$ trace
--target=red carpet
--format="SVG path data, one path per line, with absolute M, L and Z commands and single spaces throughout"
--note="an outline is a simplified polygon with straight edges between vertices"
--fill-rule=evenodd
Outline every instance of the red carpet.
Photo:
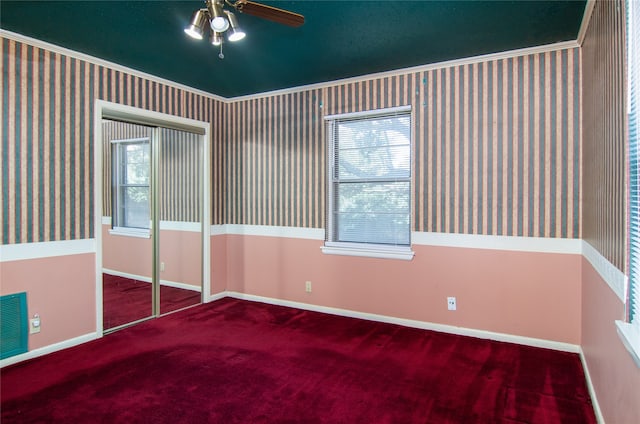
M 596 423 L 578 355 L 530 347 L 452 335 L 225 298 L 214 303 L 202 305 L 116 332 L 99 340 L 2 369 L 2 424 L 43 422 L 70 423 L 476 423 Z
M 103 325 L 106 330 L 141 319 L 152 316 L 152 295 L 150 283 L 109 274 L 103 274 Z M 161 285 L 160 290 L 160 309 L 162 314 L 200 303 L 202 297 L 199 292 Z

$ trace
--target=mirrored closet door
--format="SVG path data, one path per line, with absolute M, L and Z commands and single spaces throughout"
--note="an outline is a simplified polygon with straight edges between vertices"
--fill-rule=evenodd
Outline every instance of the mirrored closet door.
M 181 309 L 201 302 L 202 272 L 202 225 L 201 214 L 202 208 L 201 159 L 202 151 L 201 136 L 184 131 L 162 128 L 160 132 L 159 179 L 159 187 L 158 194 L 160 235 L 159 240 L 159 313 L 163 314 Z
M 189 132 L 107 119 L 102 120 L 103 193 L 102 251 L 103 277 L 103 331 L 112 331 L 166 313 L 201 303 L 202 297 L 202 156 L 203 137 Z

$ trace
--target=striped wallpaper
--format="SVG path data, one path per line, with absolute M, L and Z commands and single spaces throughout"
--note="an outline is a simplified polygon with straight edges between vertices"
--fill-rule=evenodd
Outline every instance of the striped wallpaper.
M 223 103 L 215 99 L 5 38 L 0 45 L 3 69 L 0 90 L 2 96 L 1 149 L 2 206 L 0 215 L 2 244 L 87 238 L 93 236 L 93 100 L 102 99 L 212 123 L 212 223 L 266 225 L 323 228 L 325 213 L 326 144 L 323 118 L 327 115 L 405 105 L 412 105 L 414 129 L 413 227 L 415 231 L 580 238 L 580 49 L 571 49 L 411 73 Z
M 202 170 L 201 161 L 201 156 L 200 136 L 188 132 L 164 128 L 161 132 L 161 143 L 159 173 L 160 177 L 159 191 L 160 197 L 160 220 L 164 221 L 185 222 L 200 222 L 200 216 L 202 205 L 202 184 L 199 177 Z
M 583 45 L 583 121 L 584 131 L 582 164 L 583 182 L 583 237 L 614 265 L 624 272 L 626 259 L 626 202 L 625 172 L 626 168 L 625 123 L 625 20 L 624 1 L 596 1 Z
M 423 73 L 418 80 L 424 82 L 416 93 L 419 98 L 416 108 L 416 230 L 497 235 L 574 238 L 580 236 L 579 220 L 580 74 L 579 49 L 573 49 L 468 65 Z
M 580 237 L 580 49 L 571 49 L 336 85 L 331 87 L 234 102 L 228 105 L 225 151 L 226 223 L 264 225 L 287 225 L 318 228 L 324 226 L 325 204 L 326 147 L 323 116 L 406 105 L 412 105 L 414 126 L 414 226 L 414 231 L 547 237 Z
M 319 228 L 324 225 L 325 183 L 325 145 L 321 106 L 322 93 L 317 90 L 313 90 L 230 103 L 227 110 L 227 133 L 222 157 L 226 158 L 223 164 L 225 179 L 224 183 L 225 199 L 225 222 L 235 224 L 290 226 Z
M 90 181 L 93 161 L 91 105 L 93 87 L 85 83 L 95 79 L 95 69 L 74 59 L 4 39 L 0 45 L 3 69 L 0 90 L 2 94 L 2 118 L 0 122 L 2 137 L 2 207 L 0 211 L 2 226 L 2 244 L 86 238 L 92 234 L 92 216 L 93 201 Z
M 208 122 L 222 122 L 225 104 L 215 99 L 58 53 L 2 37 L 0 43 L 2 74 L 0 81 L 0 105 L 1 163 L 0 173 L 2 192 L 0 239 L 3 244 L 82 239 L 92 237 L 94 229 L 92 176 L 93 172 L 93 107 L 95 98 Z M 222 223 L 221 203 L 223 194 L 215 186 L 222 176 L 218 170 L 214 172 L 214 195 L 212 199 L 212 223 Z M 212 125 L 212 163 L 219 161 L 223 128 L 219 125 Z

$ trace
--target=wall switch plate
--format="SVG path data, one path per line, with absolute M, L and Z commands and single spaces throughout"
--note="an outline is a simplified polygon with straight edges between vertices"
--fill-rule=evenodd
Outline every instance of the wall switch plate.
M 30 319 L 29 322 L 29 333 L 31 334 L 35 334 L 40 332 L 41 330 L 41 323 L 40 318 L 36 316 L 36 317 Z

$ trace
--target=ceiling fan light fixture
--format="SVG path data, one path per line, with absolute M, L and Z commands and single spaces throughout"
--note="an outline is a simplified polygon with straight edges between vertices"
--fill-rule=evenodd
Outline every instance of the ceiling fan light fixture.
M 223 40 L 223 38 L 221 34 L 217 32 L 213 31 L 211 34 L 211 36 L 210 41 L 213 46 L 219 46 L 222 44 Z
M 229 27 L 229 22 L 223 17 L 216 17 L 212 19 L 211 19 L 210 23 L 211 29 L 217 32 L 225 32 Z
M 229 27 L 229 23 L 228 19 L 223 11 L 222 5 L 211 0 L 208 4 L 208 10 L 211 16 L 210 23 L 211 28 L 213 31 L 221 33 L 226 31 Z
M 186 34 L 195 39 L 201 40 L 203 37 L 203 32 L 205 23 L 207 19 L 206 13 L 208 9 L 201 9 L 196 11 L 193 15 L 189 25 L 183 30 Z
M 230 32 L 228 37 L 229 41 L 234 42 L 239 41 L 245 38 L 246 34 L 241 30 L 234 29 L 232 28 L 231 32 Z
M 228 36 L 229 41 L 233 42 L 241 40 L 245 38 L 246 34 L 240 27 L 237 21 L 236 17 L 232 12 L 225 10 L 224 13 L 226 14 L 231 27 L 231 30 Z
M 239 24 L 235 14 L 225 7 L 234 9 L 239 12 L 244 13 L 292 27 L 298 27 L 304 23 L 304 16 L 296 13 L 248 0 L 203 0 L 207 6 L 195 11 L 189 25 L 183 30 L 186 34 L 195 39 L 203 40 L 206 24 L 210 27 L 209 41 L 214 46 L 219 47 L 220 52 L 218 56 L 223 60 L 224 56 L 222 51 L 224 39 L 224 33 L 228 31 L 227 36 L 228 41 L 235 42 L 245 38 L 246 34 Z

